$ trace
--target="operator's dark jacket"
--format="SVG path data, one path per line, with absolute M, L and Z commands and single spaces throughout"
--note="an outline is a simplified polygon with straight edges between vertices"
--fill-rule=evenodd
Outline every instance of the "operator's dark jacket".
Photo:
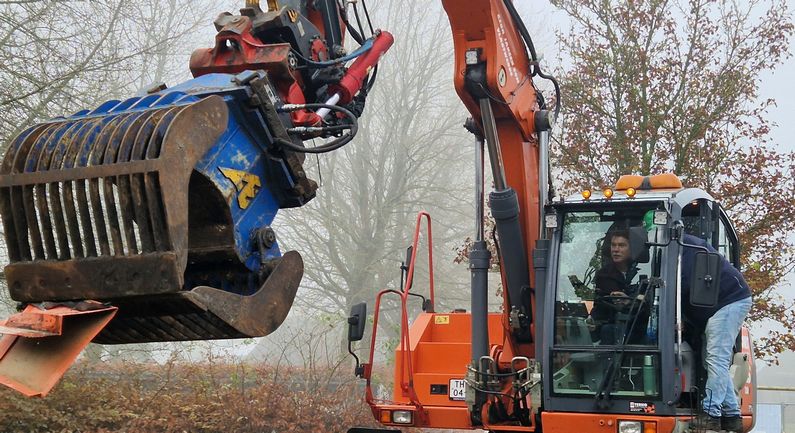
M 616 324 L 616 314 L 620 311 L 626 313 L 630 312 L 628 307 L 620 304 L 615 304 L 611 301 L 605 301 L 603 297 L 608 296 L 613 292 L 621 292 L 626 294 L 629 299 L 634 299 L 637 294 L 631 289 L 637 289 L 630 284 L 638 271 L 637 266 L 631 265 L 626 274 L 622 274 L 613 263 L 610 262 L 596 272 L 595 279 L 596 295 L 594 307 L 590 314 L 599 326 L 605 324 Z M 648 313 L 647 309 L 642 309 L 639 313 L 630 337 L 630 342 L 640 342 L 645 334 L 645 328 L 648 321 Z
M 730 262 L 721 256 L 721 264 L 720 285 L 717 304 L 710 308 L 691 306 L 689 298 L 692 273 L 695 263 L 695 255 L 699 250 L 695 248 L 684 247 L 682 255 L 682 303 L 684 315 L 695 325 L 701 329 L 705 328 L 708 320 L 720 309 L 729 304 L 751 296 L 751 291 L 739 270 L 734 267 Z M 717 252 L 710 244 L 698 237 L 686 234 L 683 237 L 683 243 L 701 246 L 706 248 L 711 252 Z

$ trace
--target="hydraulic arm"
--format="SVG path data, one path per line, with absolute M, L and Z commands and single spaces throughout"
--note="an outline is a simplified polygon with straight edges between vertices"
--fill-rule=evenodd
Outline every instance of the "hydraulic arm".
M 534 362 L 540 346 L 536 329 L 536 298 L 533 259 L 537 259 L 536 244 L 543 236 L 542 213 L 549 197 L 547 150 L 548 135 L 554 118 L 533 79 L 550 79 L 555 90 L 557 111 L 560 97 L 557 82 L 541 71 L 533 44 L 511 0 L 441 0 L 451 25 L 455 50 L 454 82 L 457 93 L 472 116 L 465 126 L 477 137 L 475 239 L 469 253 L 471 277 L 471 312 L 434 313 L 432 283 L 430 305 L 410 327 L 404 311 L 401 328 L 401 346 L 396 350 L 394 400 L 383 402 L 376 400 L 368 388 L 367 398 L 377 419 L 386 424 L 442 428 L 480 428 L 491 430 L 533 431 L 537 426 L 530 407 L 540 405 L 538 365 Z M 488 199 L 496 228 L 504 298 L 502 313 L 489 313 L 487 278 L 491 257 L 484 235 L 484 169 L 487 153 L 495 186 Z M 372 365 L 365 364 L 356 370 L 370 382 Z M 391 292 L 385 288 L 376 299 L 376 322 L 381 298 Z M 404 309 L 409 290 L 401 290 L 399 294 Z M 359 323 L 362 319 L 353 313 L 350 322 Z M 538 251 L 546 251 L 544 239 Z M 370 350 L 372 356 L 375 335 Z
M 286 318 L 303 274 L 303 262 L 297 251 L 282 253 L 272 224 L 278 209 L 301 206 L 315 197 L 317 185 L 303 169 L 304 154 L 326 152 L 343 146 L 354 137 L 379 58 L 394 41 L 388 32 L 375 31 L 368 39 L 349 26 L 345 9 L 333 0 L 309 2 L 268 2 L 266 10 L 250 0 L 237 16 L 225 12 L 216 19 L 215 47 L 195 50 L 189 64 L 195 78 L 175 86 L 155 85 L 128 99 L 107 101 L 99 106 L 30 126 L 11 141 L 0 168 L 0 210 L 11 263 L 5 269 L 11 297 L 26 309 L 4 323 L 0 355 L 0 376 L 13 376 L 20 389 L 43 395 L 55 381 L 36 384 L 34 366 L 14 364 L 23 371 L 5 371 L 2 364 L 14 350 L 33 350 L 18 335 L 48 343 L 61 334 L 70 344 L 57 350 L 68 364 L 90 340 L 106 344 L 267 336 Z M 349 53 L 343 48 L 345 29 L 361 45 Z M 319 147 L 304 147 L 304 139 L 329 138 Z M 78 320 L 93 312 L 109 320 Z M 70 331 L 83 335 L 72 339 Z
M 472 344 L 470 382 L 475 397 L 469 400 L 474 425 L 481 424 L 490 404 L 503 404 L 499 399 L 487 398 L 486 390 L 490 385 L 498 393 L 511 386 L 510 379 L 497 384 L 486 366 L 508 369 L 518 357 L 535 358 L 535 338 L 532 252 L 542 232 L 542 211 L 548 197 L 546 146 L 553 117 L 547 109 L 545 100 L 534 84 L 533 77 L 550 78 L 557 91 L 557 83 L 541 71 L 533 44 L 511 0 L 484 0 L 465 3 L 453 0 L 442 0 L 450 21 L 455 47 L 455 89 L 475 120 L 479 157 L 485 141 L 494 182 L 489 201 L 497 232 L 503 283 L 505 289 L 504 321 L 508 329 L 501 345 L 489 346 L 485 277 L 475 277 L 483 274 L 486 263 L 481 263 L 488 252 L 482 233 L 477 233 L 470 256 L 472 273 Z M 477 188 L 482 189 L 482 172 L 478 172 Z M 478 211 L 476 225 L 480 224 L 483 212 Z M 506 420 L 516 418 L 509 408 Z M 481 198 L 476 205 L 479 209 L 485 206 Z

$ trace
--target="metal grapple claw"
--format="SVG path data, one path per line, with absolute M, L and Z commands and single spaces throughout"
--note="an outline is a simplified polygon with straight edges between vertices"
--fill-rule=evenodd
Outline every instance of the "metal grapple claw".
M 286 316 L 304 271 L 301 259 L 296 251 L 281 255 L 271 224 L 279 208 L 298 206 L 313 198 L 316 185 L 304 175 L 299 156 L 273 146 L 273 140 L 291 119 L 275 111 L 278 96 L 263 98 L 250 88 L 252 83 L 267 89 L 270 85 L 265 72 L 238 76 L 211 73 L 169 89 L 121 101 L 108 101 L 97 108 L 32 126 L 13 139 L 0 166 L 0 209 L 11 263 L 4 269 L 12 299 L 21 303 L 96 300 L 118 307 L 118 313 L 92 341 L 103 343 L 128 343 L 264 336 L 276 329 Z

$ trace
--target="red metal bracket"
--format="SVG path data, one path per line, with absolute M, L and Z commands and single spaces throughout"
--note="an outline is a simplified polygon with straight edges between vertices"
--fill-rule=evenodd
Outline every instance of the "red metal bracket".
M 287 80 L 287 87 L 298 79 L 293 73 L 290 56 L 291 47 L 289 43 L 264 44 L 251 33 L 252 25 L 250 18 L 243 16 L 222 15 L 216 21 L 216 26 L 220 28 L 215 38 L 215 47 L 198 49 L 193 52 L 190 59 L 190 69 L 194 77 L 212 73 L 228 73 L 233 74 L 248 70 L 254 70 L 261 69 L 269 72 L 275 81 Z

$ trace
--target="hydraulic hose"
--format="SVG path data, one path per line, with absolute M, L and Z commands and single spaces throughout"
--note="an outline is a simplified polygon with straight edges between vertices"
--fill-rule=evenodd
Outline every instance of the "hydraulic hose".
M 273 141 L 277 144 L 295 152 L 317 154 L 329 152 L 340 148 L 352 140 L 358 131 L 358 121 L 355 115 L 346 108 L 337 105 L 318 103 L 310 103 L 306 104 L 291 104 L 280 107 L 278 111 L 289 112 L 304 109 L 314 109 L 325 108 L 334 111 L 340 112 L 350 119 L 349 125 L 340 125 L 349 127 L 348 133 L 336 139 L 317 147 L 311 148 L 307 148 L 296 144 L 288 140 L 277 138 Z M 335 125 L 333 129 L 339 129 Z

